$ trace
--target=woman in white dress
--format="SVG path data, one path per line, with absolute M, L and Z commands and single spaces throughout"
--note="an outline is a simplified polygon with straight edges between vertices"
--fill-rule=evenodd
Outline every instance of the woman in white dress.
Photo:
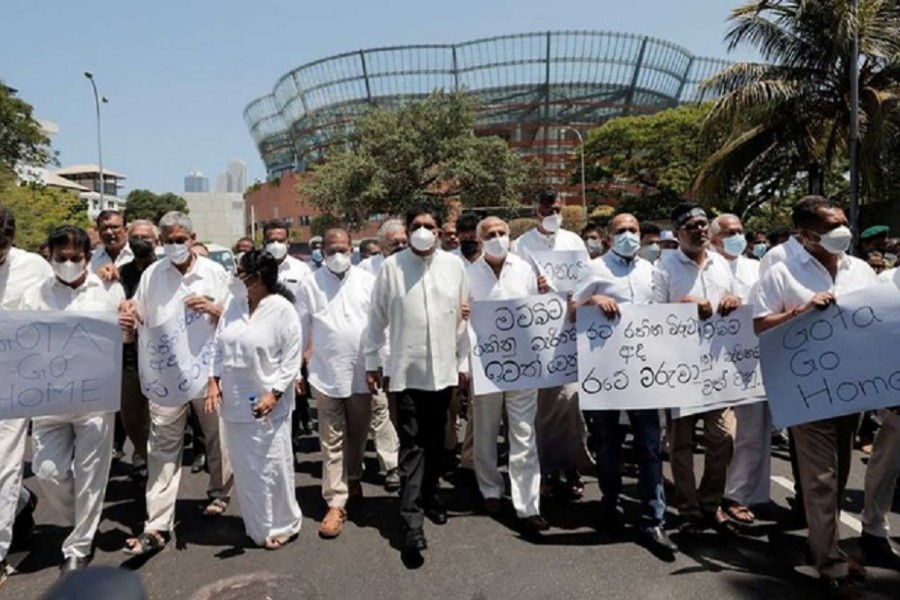
M 229 451 L 233 454 L 232 464 L 240 509 L 248 536 L 257 544 L 271 550 L 280 548 L 295 538 L 301 527 L 302 514 L 295 495 L 290 416 L 294 405 L 294 384 L 302 361 L 301 328 L 291 293 L 278 283 L 278 265 L 270 254 L 260 251 L 249 251 L 242 256 L 232 286 L 232 298 L 218 322 L 216 334 L 216 357 L 209 382 L 206 411 L 219 411 Z

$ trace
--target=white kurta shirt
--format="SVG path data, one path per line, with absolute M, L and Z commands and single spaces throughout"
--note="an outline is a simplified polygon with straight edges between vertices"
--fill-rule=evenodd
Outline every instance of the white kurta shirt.
M 117 313 L 119 306 L 125 299 L 124 289 L 118 282 L 104 282 L 93 273 L 89 273 L 80 286 L 73 288 L 60 282 L 54 275 L 46 279 L 38 286 L 30 288 L 26 291 L 22 301 L 22 310 L 56 311 L 99 312 Z
M 762 275 L 754 301 L 754 319 L 789 311 L 801 306 L 813 298 L 818 292 L 833 292 L 839 301 L 841 295 L 877 284 L 879 279 L 869 265 L 863 261 L 845 254 L 841 257 L 834 280 L 821 263 L 804 249 L 799 253 L 783 262 L 773 265 L 769 271 Z
M 760 259 L 759 268 L 759 272 L 760 276 L 764 275 L 773 265 L 785 261 L 786 259 L 798 254 L 804 250 L 803 246 L 793 234 L 787 241 L 768 250 L 764 256 Z
M 169 259 L 164 258 L 153 263 L 144 271 L 133 298 L 146 326 L 154 327 L 175 316 L 179 311 L 183 313 L 185 300 L 192 296 L 209 296 L 215 304 L 224 305 L 230 297 L 230 287 L 231 276 L 217 263 L 202 256 L 194 256 L 194 262 L 183 276 Z M 203 317 L 209 320 L 208 314 Z
M 732 259 L 722 255 L 729 267 L 734 278 L 734 282 L 733 293 L 746 303 L 750 302 L 752 288 L 758 282 L 760 274 L 760 265 L 758 261 L 742 256 Z
M 377 275 L 385 259 L 384 255 L 380 254 L 376 254 L 360 262 L 358 268 L 374 276 Z
M 457 385 L 459 370 L 464 360 L 467 347 L 466 325 L 460 314 L 460 307 L 468 297 L 468 285 L 464 268 L 458 259 L 446 253 L 436 252 L 424 258 L 407 249 L 386 259 L 377 277 L 373 291 L 371 313 L 364 344 L 367 370 L 376 370 L 381 364 L 380 351 L 385 343 L 385 330 L 390 326 L 391 362 L 385 373 L 390 379 L 390 391 L 409 389 L 436 391 Z
M 29 289 L 37 286 L 45 280 L 54 276 L 52 268 L 46 260 L 39 255 L 13 247 L 9 250 L 6 260 L 0 267 L 0 310 L 19 310 L 24 293 Z
M 274 389 L 283 392 L 270 417 L 276 420 L 288 416 L 294 404 L 294 380 L 302 362 L 301 327 L 295 308 L 286 298 L 273 293 L 261 301 L 251 316 L 246 299 L 231 298 L 219 321 L 215 334 L 216 354 L 212 369 L 214 376 L 219 376 L 222 401 L 220 412 L 222 418 L 234 422 L 255 422 L 249 398 L 253 395 L 258 400 Z
M 129 244 L 125 244 L 114 261 L 108 253 L 103 245 L 93 252 L 90 263 L 90 269 L 93 273 L 107 264 L 114 263 L 117 269 L 133 261 L 134 256 Z
M 312 353 L 308 369 L 308 383 L 321 393 L 332 398 L 347 398 L 354 394 L 369 393 L 365 378 L 365 359 L 362 349 L 363 335 L 368 324 L 371 300 L 375 277 L 357 267 L 351 266 L 341 279 L 327 268 L 321 268 L 301 283 L 296 300 L 296 304 L 303 334 L 303 347 L 306 348 L 311 340 Z
M 723 296 L 734 293 L 734 278 L 725 259 L 717 253 L 707 250 L 706 260 L 701 268 L 680 249 L 663 257 L 656 263 L 653 273 L 653 303 L 679 303 L 686 295 L 709 300 L 715 310 Z
M 591 261 L 588 266 L 582 273 L 574 291 L 572 301 L 582 302 L 597 294 L 609 297 L 621 304 L 649 304 L 652 300 L 652 276 L 654 268 L 652 263 L 638 256 L 628 261 L 611 250 L 603 255 Z
M 469 287 L 469 296 L 472 301 L 516 299 L 538 294 L 537 279 L 530 264 L 523 259 L 513 254 L 508 254 L 502 266 L 499 279 L 492 268 L 483 257 L 470 264 L 466 269 Z
M 306 263 L 291 256 L 287 255 L 279 265 L 278 272 L 278 280 L 296 296 L 297 291 L 301 282 L 312 273 L 312 269 Z
M 531 252 L 557 250 L 557 251 L 574 250 L 583 252 L 586 259 L 589 257 L 586 247 L 582 239 L 576 234 L 570 231 L 562 229 L 552 235 L 544 235 L 535 227 L 523 234 L 512 243 L 511 251 L 528 260 Z

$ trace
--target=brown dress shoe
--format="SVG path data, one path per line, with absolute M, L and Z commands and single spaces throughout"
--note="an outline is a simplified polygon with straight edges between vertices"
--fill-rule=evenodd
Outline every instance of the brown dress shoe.
M 540 533 L 549 530 L 550 526 L 548 522 L 540 515 L 534 515 L 523 519 L 522 523 L 526 531 L 533 533 Z
M 345 509 L 337 507 L 330 507 L 320 526 L 319 533 L 320 536 L 327 539 L 332 539 L 337 537 L 341 534 L 343 525 L 347 518 L 347 514 Z

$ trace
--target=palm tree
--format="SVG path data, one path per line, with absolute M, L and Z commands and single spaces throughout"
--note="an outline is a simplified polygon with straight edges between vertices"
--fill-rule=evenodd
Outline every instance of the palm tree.
M 730 50 L 744 43 L 755 47 L 765 62 L 733 64 L 704 83 L 704 87 L 721 95 L 704 125 L 708 128 L 721 128 L 726 140 L 722 147 L 706 160 L 694 184 L 697 193 L 709 193 L 735 181 L 744 194 L 765 195 L 797 182 L 798 174 L 805 173 L 809 193 L 824 193 L 826 176 L 846 157 L 849 137 L 850 105 L 850 70 L 854 32 L 859 27 L 860 149 L 860 169 L 863 193 L 874 193 L 888 170 L 883 157 L 896 149 L 900 133 L 900 4 L 895 0 L 859 0 L 858 18 L 854 16 L 850 0 L 759 0 L 734 9 L 729 20 L 733 24 L 725 37 Z

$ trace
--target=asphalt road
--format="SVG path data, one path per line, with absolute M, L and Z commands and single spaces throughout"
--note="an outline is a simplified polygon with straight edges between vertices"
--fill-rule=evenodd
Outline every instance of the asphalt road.
M 771 515 L 741 533 L 689 535 L 671 532 L 681 551 L 672 563 L 662 560 L 635 543 L 632 528 L 615 538 L 593 528 L 600 498 L 594 478 L 588 477 L 585 498 L 576 502 L 544 502 L 543 511 L 553 528 L 538 540 L 523 537 L 516 528 L 511 507 L 497 520 L 477 512 L 480 502 L 472 486 L 464 480 L 442 482 L 451 518 L 446 526 L 426 525 L 429 546 L 422 565 L 404 564 L 398 550 L 401 537 L 396 495 L 386 494 L 378 484 L 374 454 L 368 453 L 365 498 L 352 510 L 342 537 L 328 541 L 318 538 L 317 527 L 326 509 L 320 495 L 320 462 L 316 437 L 307 437 L 298 456 L 296 489 L 305 518 L 299 540 L 277 552 L 254 548 L 244 533 L 236 501 L 223 517 L 212 519 L 201 516 L 206 477 L 185 472 L 177 509 L 176 539 L 157 555 L 148 559 L 126 557 L 119 550 L 143 518 L 143 495 L 125 476 L 125 465 L 114 464 L 103 520 L 96 538 L 95 565 L 121 566 L 137 571 L 152 599 L 229 600 L 291 598 L 314 600 L 362 598 L 381 599 L 459 598 L 476 600 L 583 598 L 694 599 L 705 598 L 817 598 L 820 591 L 811 568 L 801 565 L 805 531 L 786 531 L 771 520 L 786 516 L 791 470 L 785 453 L 774 452 Z M 38 506 L 38 526 L 31 552 L 9 557 L 19 571 L 0 591 L 0 599 L 37 598 L 58 579 L 59 546 L 66 533 L 45 503 Z M 864 465 L 856 454 L 846 497 L 842 534 L 847 551 L 858 557 L 859 515 L 862 509 Z M 867 589 L 871 598 L 900 598 L 900 573 L 870 567 Z M 900 500 L 896 501 L 891 519 L 893 531 L 900 531 Z M 627 478 L 625 494 L 635 494 L 634 479 Z M 626 510 L 633 514 L 636 503 L 626 500 Z M 39 482 L 30 477 L 26 484 L 39 490 Z

